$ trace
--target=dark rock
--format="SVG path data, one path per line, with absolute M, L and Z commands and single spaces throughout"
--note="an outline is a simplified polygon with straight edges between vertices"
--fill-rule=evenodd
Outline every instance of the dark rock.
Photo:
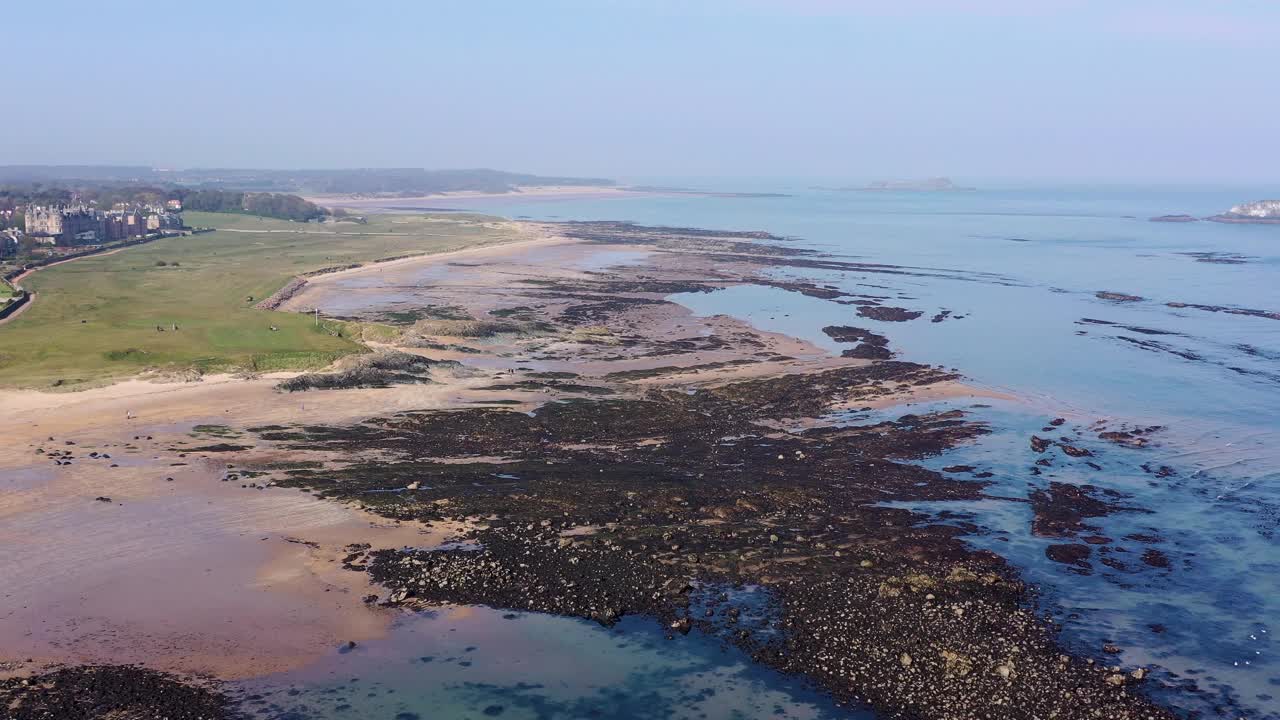
M 1089 568 L 1088 558 L 1093 554 L 1091 548 L 1084 544 L 1059 544 L 1046 547 L 1045 552 L 1046 557 L 1055 562 L 1071 565 L 1082 568 Z
M 1149 566 L 1157 568 L 1170 568 L 1170 562 L 1167 556 L 1158 549 L 1150 548 L 1142 554 L 1142 561 Z
M 898 307 L 886 306 L 863 306 L 858 309 L 858 314 L 863 317 L 884 322 L 903 322 L 917 319 L 923 315 L 923 311 L 913 311 Z
M 1145 300 L 1144 297 L 1111 291 L 1099 291 L 1094 294 L 1097 298 L 1114 302 L 1136 302 Z
M 29 678 L 11 678 L 0 681 L 0 715 L 7 720 L 73 720 L 144 719 L 163 718 L 167 720 L 233 720 L 241 716 L 216 686 L 208 683 L 197 684 L 172 675 L 138 667 L 101 665 L 63 668 Z
M 1058 444 L 1064 453 L 1072 457 L 1088 457 L 1094 455 L 1091 451 L 1087 449 L 1060 442 Z

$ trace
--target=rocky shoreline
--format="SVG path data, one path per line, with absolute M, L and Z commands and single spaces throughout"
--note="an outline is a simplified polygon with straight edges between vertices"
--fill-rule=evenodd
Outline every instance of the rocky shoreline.
M 745 650 L 760 663 L 808 678 L 841 701 L 896 718 L 1019 717 L 1173 718 L 1142 695 L 1148 667 L 1119 667 L 1071 655 L 1057 643 L 1054 625 L 1036 610 L 1035 593 L 1001 557 L 965 544 L 966 523 L 940 523 L 885 503 L 981 499 L 987 484 L 979 473 L 964 479 L 917 463 L 988 432 L 962 409 L 916 414 L 896 405 L 933 396 L 983 399 L 950 371 L 892 358 L 886 337 L 864 327 L 830 326 L 825 333 L 838 342 L 857 342 L 842 356 L 723 317 L 696 318 L 667 297 L 746 284 L 783 289 L 849 306 L 849 321 L 910 323 L 935 309 L 896 307 L 906 296 L 860 294 L 775 274 L 778 269 L 817 269 L 1004 282 L 1000 277 L 964 277 L 956 271 L 835 260 L 772 235 L 603 223 L 547 225 L 570 243 L 534 251 L 532 256 L 453 264 L 445 277 L 414 283 L 411 269 L 386 270 L 386 287 L 352 289 L 315 277 L 288 302 L 322 308 L 331 296 L 362 301 L 349 317 L 398 324 L 394 354 L 361 365 L 353 380 L 316 378 L 280 389 L 333 398 L 373 383 L 450 384 L 436 369 L 470 376 L 471 395 L 456 407 L 378 413 L 359 423 L 309 421 L 231 428 L 235 441 L 193 449 L 236 465 L 243 488 L 296 487 L 399 523 L 458 526 L 463 545 L 407 549 L 352 542 L 341 564 L 378 583 L 369 605 L 417 610 L 444 604 L 475 604 L 588 618 L 609 626 L 627 613 L 659 617 L 674 638 L 697 629 Z M 1111 511 L 1122 499 L 1063 491 L 1032 499 L 1043 532 L 1069 538 L 1085 526 L 1081 520 Z M 574 265 L 584 251 L 623 249 L 647 254 L 642 262 L 604 269 Z M 32 685 L 7 687 L 15 703 L 41 707 Z M 257 464 L 242 454 L 251 449 L 276 461 Z
M 33 676 L 0 680 L 0 716 L 8 720 L 87 720 L 163 718 L 167 720 L 239 720 L 243 716 L 234 709 L 232 702 L 215 684 L 198 682 L 165 673 L 134 666 L 80 666 L 54 670 Z
M 763 268 L 854 264 L 862 271 L 913 274 L 939 270 L 836 262 L 760 233 L 726 233 L 605 223 L 574 223 L 558 230 L 587 243 L 646 248 L 659 254 L 640 266 L 571 279 L 538 279 L 506 287 L 500 306 L 433 288 L 437 305 L 540 323 L 562 338 L 596 327 L 613 331 L 568 347 L 530 341 L 503 387 L 548 393 L 560 399 L 523 412 L 491 407 L 402 414 L 355 425 L 280 428 L 260 437 L 295 453 L 322 449 L 352 458 L 344 467 L 298 468 L 275 479 L 398 520 L 470 522 L 467 548 L 405 551 L 355 547 L 347 560 L 388 589 L 376 602 L 419 609 L 441 604 L 476 604 L 589 618 L 606 625 L 631 612 L 658 617 L 675 636 L 697 628 L 745 649 L 759 662 L 810 678 L 845 703 L 871 706 L 886 717 L 975 717 L 994 712 L 1013 717 L 1173 717 L 1135 694 L 1148 670 L 1110 667 L 1068 655 L 1055 643 L 1053 626 L 1035 615 L 1033 593 L 1000 557 L 966 547 L 954 525 L 929 524 L 914 513 L 882 506 L 883 501 L 973 499 L 983 496 L 982 479 L 959 480 L 912 464 L 986 432 L 962 412 L 916 415 L 859 425 L 835 420 L 834 411 L 861 408 L 896 393 L 956 382 L 957 375 L 914 363 L 888 360 L 884 336 L 852 326 L 825 329 L 834 339 L 860 343 L 838 364 L 724 376 L 728 360 L 605 372 L 603 367 L 660 355 L 669 363 L 714 346 L 758 363 L 771 357 L 757 333 L 666 338 L 639 331 L 673 292 L 703 292 L 738 283 L 774 284 Z M 788 289 L 851 305 L 864 319 L 902 323 L 924 314 L 825 287 L 794 282 Z M 1059 497 L 1057 508 L 1079 504 Z

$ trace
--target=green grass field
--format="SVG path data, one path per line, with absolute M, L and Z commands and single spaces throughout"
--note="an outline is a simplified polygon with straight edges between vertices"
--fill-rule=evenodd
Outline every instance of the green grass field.
M 224 214 L 186 213 L 191 226 L 220 228 L 216 232 L 161 240 L 108 255 L 85 258 L 37 272 L 21 284 L 38 294 L 32 306 L 0 328 L 0 386 L 37 387 L 86 387 L 132 375 L 149 368 L 215 371 L 246 368 L 264 371 L 321 367 L 341 355 L 360 351 L 361 345 L 335 333 L 342 325 L 328 322 L 317 328 L 313 317 L 252 309 L 252 305 L 277 290 L 297 274 L 321 268 L 411 254 L 439 252 L 512 239 L 510 230 L 483 216 L 372 216 L 367 225 L 348 223 L 317 225 Z

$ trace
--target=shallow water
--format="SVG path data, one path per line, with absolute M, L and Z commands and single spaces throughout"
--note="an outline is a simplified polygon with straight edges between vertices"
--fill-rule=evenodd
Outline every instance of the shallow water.
M 1203 710 L 1224 704 L 1234 716 L 1280 718 L 1280 662 L 1273 642 L 1280 607 L 1280 320 L 1166 306 L 1169 301 L 1280 312 L 1280 226 L 1150 223 L 1146 217 L 1171 213 L 1207 215 L 1270 193 L 1258 188 L 1057 188 L 923 194 L 824 192 L 781 183 L 741 188 L 794 193 L 784 198 L 654 197 L 544 201 L 460 200 L 451 205 L 513 217 L 626 220 L 642 223 L 770 231 L 844 258 L 919 268 L 909 273 L 806 271 L 805 277 L 925 313 L 919 320 L 896 324 L 857 317 L 855 308 L 772 288 L 745 287 L 674 297 L 701 315 L 726 313 L 839 350 L 820 329 L 832 324 L 861 326 L 886 335 L 901 358 L 956 368 L 976 384 L 1011 392 L 1020 401 L 958 405 L 991 425 L 992 434 L 929 462 L 937 468 L 966 463 L 992 474 L 986 501 L 921 505 L 914 509 L 977 524 L 971 543 L 998 551 L 1044 590 L 1042 606 L 1064 625 L 1063 640 L 1075 651 L 1109 663 L 1156 664 L 1164 682 L 1195 681 L 1202 695 L 1168 694 L 1178 706 Z M 450 629 L 447 615 L 404 623 L 386 642 L 331 659 L 302 677 L 270 680 L 272 702 L 282 702 L 282 687 L 297 683 L 312 717 L 342 717 L 336 699 L 394 718 L 398 702 L 426 717 L 477 717 L 492 704 L 512 716 L 575 716 L 595 709 L 607 716 L 759 717 L 779 705 L 794 717 L 824 717 L 833 711 L 787 681 L 755 670 L 694 636 L 669 644 L 641 620 L 628 620 L 623 636 L 577 621 L 536 616 Z M 1131 510 L 1088 520 L 1110 542 L 1093 547 L 1088 569 L 1051 562 L 1044 553 L 1048 544 L 1081 541 L 1033 536 L 1027 495 L 1051 481 L 1093 485 L 1125 493 Z M 1037 475 L 1028 438 L 1056 416 L 1067 422 L 1053 432 L 1094 453 L 1086 459 L 1058 455 Z M 1108 427 L 1163 425 L 1147 449 L 1123 447 L 1097 439 L 1099 420 Z M 464 672 L 456 661 L 416 666 L 407 659 L 427 655 L 462 657 L 473 633 L 499 633 Z M 1131 303 L 1098 299 L 1098 290 L 1144 297 Z M 1150 548 L 1166 556 L 1168 568 L 1141 560 Z M 1233 263 L 1202 262 L 1189 253 L 1217 253 Z M 1106 641 L 1123 649 L 1117 656 L 1102 653 Z M 872 414 L 854 414 L 848 422 L 871 422 Z M 944 309 L 952 314 L 937 324 L 929 319 Z M 415 644 L 446 648 L 417 653 Z M 1142 467 L 1175 470 L 1162 477 Z M 621 683 L 622 697 L 603 690 Z M 621 253 L 608 262 L 638 261 Z
M 773 718 L 799 720 L 870 719 L 869 715 L 843 709 L 801 683 L 756 666 L 739 651 L 723 648 L 717 640 L 696 633 L 667 640 L 657 622 L 628 617 L 611 629 L 587 621 L 525 613 L 508 613 L 481 607 L 461 607 L 404 616 L 387 639 L 340 649 L 308 669 L 238 684 L 234 690 L 254 717 L 281 720 L 344 718 L 407 720 L 434 718 L 545 718 L 694 719 Z

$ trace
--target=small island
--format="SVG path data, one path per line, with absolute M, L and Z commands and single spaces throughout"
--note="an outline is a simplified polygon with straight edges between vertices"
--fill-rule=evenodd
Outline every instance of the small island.
M 1235 205 L 1226 212 L 1202 219 L 1213 222 L 1236 224 L 1280 224 L 1280 200 L 1262 200 Z M 1187 223 L 1198 222 L 1200 218 L 1185 214 L 1170 214 L 1148 218 L 1152 222 L 1179 223 Z
M 1225 223 L 1280 224 L 1280 200 L 1262 200 L 1237 205 L 1224 213 L 1206 218 L 1210 221 Z

